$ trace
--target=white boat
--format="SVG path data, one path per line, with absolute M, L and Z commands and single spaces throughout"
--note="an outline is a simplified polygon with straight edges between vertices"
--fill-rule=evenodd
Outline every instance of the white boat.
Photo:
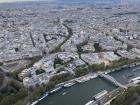
M 120 70 L 120 68 L 116 68 L 115 70 L 118 71 L 116 70 Z
M 130 67 L 130 68 L 135 66 L 136 65 L 132 64 L 128 66 Z
M 140 80 L 140 76 L 135 78 L 134 78 L 129 81 L 133 81 Z
M 108 74 L 108 71 L 107 71 L 103 74 Z
M 48 96 L 48 92 L 47 92 L 38 100 L 40 101 L 47 97 Z
M 67 93 L 68 92 L 64 92 L 63 94 L 62 92 L 62 95 L 66 95 Z
M 104 90 L 99 93 L 95 95 L 94 96 L 95 100 L 96 100 L 102 97 L 108 93 L 108 91 L 106 90 Z
M 99 75 L 95 74 L 93 75 L 92 76 L 91 74 L 90 79 L 93 79 L 97 77 Z
M 140 80 L 136 80 L 131 83 L 136 84 L 140 83 Z
M 62 87 L 59 87 L 55 88 L 51 91 L 49 92 L 52 93 L 59 91 L 61 88 L 62 90 Z
M 140 69 L 134 69 L 132 70 L 133 72 L 136 71 L 140 70 Z
M 81 79 L 76 80 L 78 81 L 76 82 L 81 83 L 91 80 L 90 79 L 89 77 L 85 77 Z
M 93 102 L 95 101 L 89 101 L 89 102 L 84 105 L 93 105 Z
M 64 87 L 69 87 L 75 85 L 75 83 L 73 82 L 71 82 L 66 84 L 65 83 Z
M 36 101 L 35 101 L 30 105 L 35 105 L 40 101 L 38 100 Z
M 116 69 L 112 69 L 112 72 L 116 71 L 114 70 Z

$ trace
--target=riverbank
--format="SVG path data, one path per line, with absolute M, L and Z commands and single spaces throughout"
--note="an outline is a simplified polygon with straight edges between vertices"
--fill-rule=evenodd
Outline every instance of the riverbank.
M 54 88 L 60 87 L 64 88 L 64 84 L 65 85 L 69 83 L 73 83 L 73 82 L 77 84 L 78 82 L 78 84 L 81 83 L 86 82 L 87 81 L 98 77 L 98 73 L 100 72 L 95 72 L 97 73 L 91 73 L 84 76 L 73 79 L 62 83 L 56 85 Z M 125 65 L 121 67 L 109 70 L 103 72 L 101 72 L 106 74 L 117 71 L 122 69 L 131 68 L 135 66 L 140 65 L 140 63 L 134 63 L 130 65 Z
M 127 91 L 125 91 L 121 94 L 117 96 L 111 101 L 110 105 L 123 105 L 121 104 L 126 105 L 135 105 L 138 103 L 133 104 L 131 103 L 137 102 L 135 101 L 139 100 L 140 86 L 140 85 L 137 86 L 129 88 Z

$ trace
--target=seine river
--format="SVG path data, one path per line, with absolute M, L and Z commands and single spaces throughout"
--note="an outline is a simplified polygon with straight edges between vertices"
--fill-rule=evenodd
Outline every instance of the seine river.
M 115 86 L 105 80 L 101 78 L 97 77 L 97 78 L 91 80 L 80 84 L 75 85 L 69 88 L 65 88 L 51 95 L 50 95 L 46 98 L 37 104 L 38 105 L 84 105 L 90 100 L 91 100 L 94 95 L 103 90 L 106 90 L 111 91 L 116 88 Z M 119 71 L 115 71 L 115 72 L 108 74 L 114 77 L 117 80 L 123 84 L 125 84 L 131 79 L 135 77 L 140 76 L 140 66 L 137 66 L 130 69 L 123 69 Z

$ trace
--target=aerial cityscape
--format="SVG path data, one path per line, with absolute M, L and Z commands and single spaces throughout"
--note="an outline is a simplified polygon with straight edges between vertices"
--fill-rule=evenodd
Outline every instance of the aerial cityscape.
M 0 105 L 140 105 L 140 0 L 60 0 L 19 0 L 1 0 L 0 3 Z

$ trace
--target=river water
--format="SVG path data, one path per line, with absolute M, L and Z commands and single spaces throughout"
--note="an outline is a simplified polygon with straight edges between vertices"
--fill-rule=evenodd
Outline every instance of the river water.
M 88 101 L 92 99 L 93 95 L 97 94 L 98 93 L 103 90 L 106 90 L 111 91 L 116 88 L 116 87 L 107 81 L 101 78 L 97 77 L 97 78 L 91 80 L 80 84 L 78 84 L 68 88 L 65 88 L 51 95 L 50 95 L 46 98 L 37 104 L 38 105 L 85 105 Z M 123 84 L 125 84 L 131 79 L 135 77 L 140 76 L 140 68 L 139 70 L 140 66 L 138 66 L 131 68 L 127 69 L 123 69 L 119 71 L 115 71 L 115 72 L 108 74 L 112 76 L 116 79 L 116 80 Z M 133 70 L 136 69 L 135 71 Z

